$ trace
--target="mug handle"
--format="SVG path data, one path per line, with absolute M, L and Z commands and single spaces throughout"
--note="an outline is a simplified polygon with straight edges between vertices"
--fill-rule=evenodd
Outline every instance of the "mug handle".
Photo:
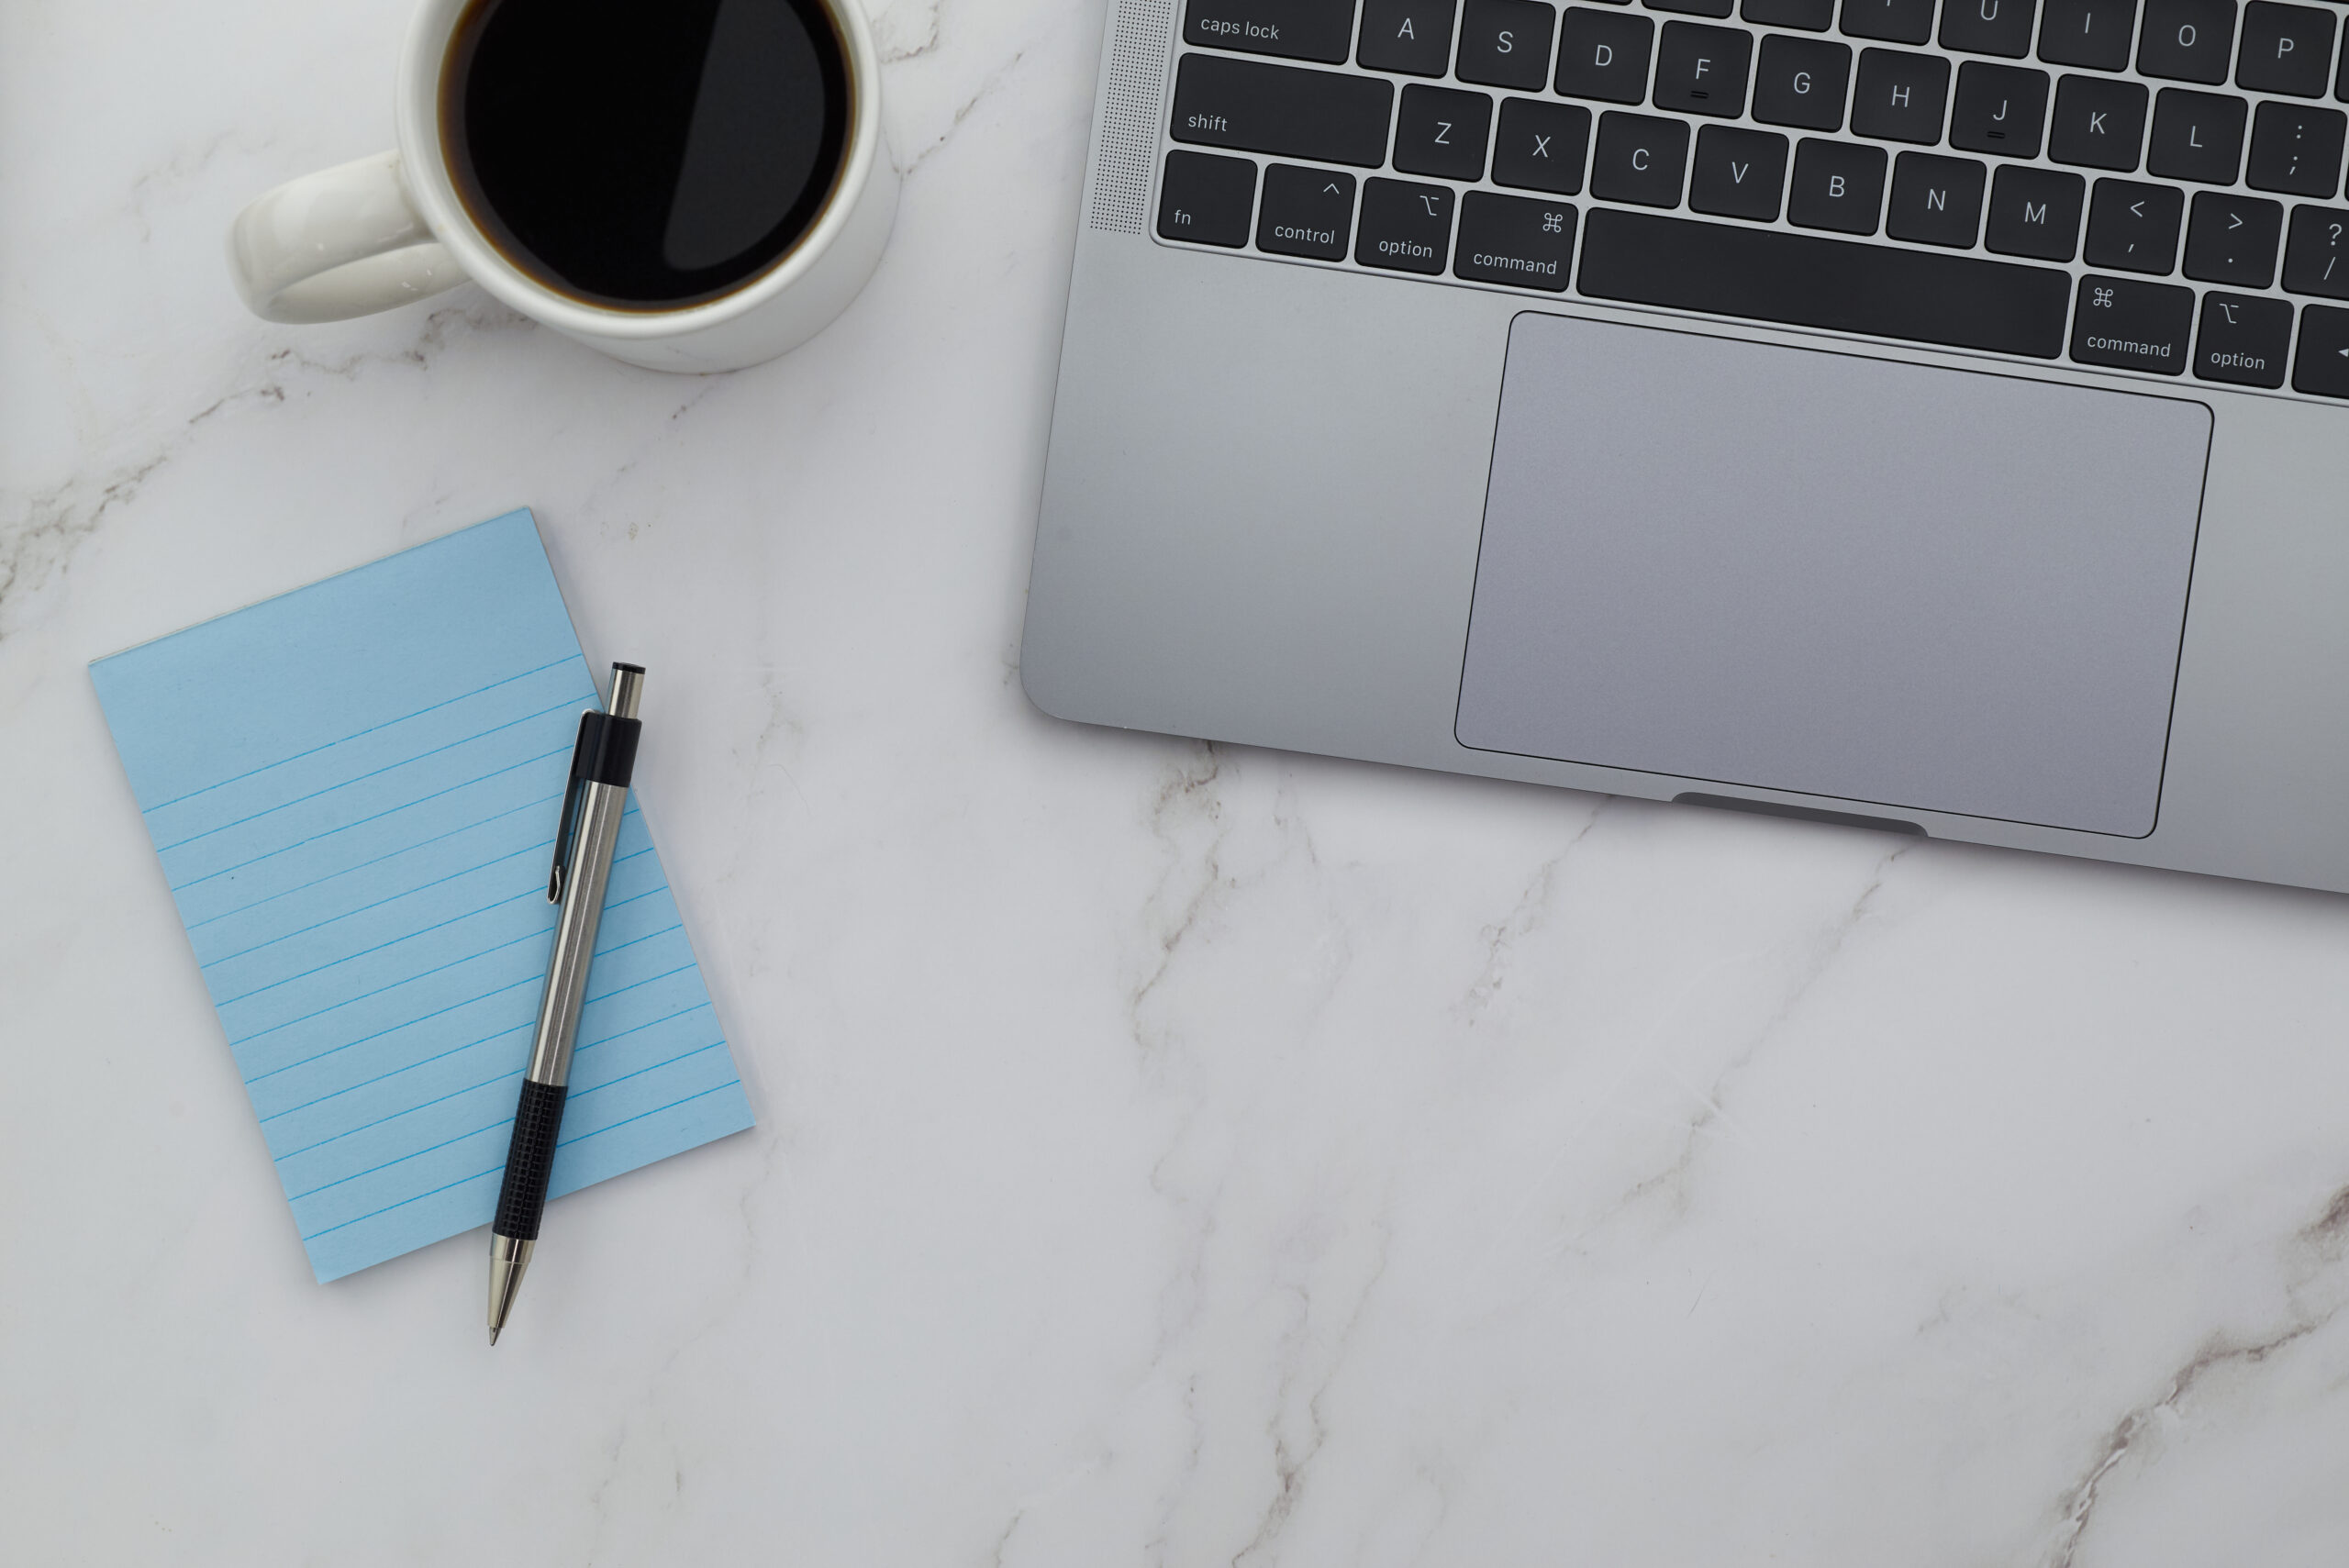
M 401 176 L 399 154 L 387 151 L 295 179 L 256 198 L 238 215 L 229 230 L 229 264 L 239 294 L 256 315 L 273 322 L 317 323 L 365 316 L 426 297 L 466 281 L 463 272 L 415 210 Z

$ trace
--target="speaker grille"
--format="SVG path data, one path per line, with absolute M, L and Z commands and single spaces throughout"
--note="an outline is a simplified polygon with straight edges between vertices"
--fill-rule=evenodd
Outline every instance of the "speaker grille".
M 1094 229 L 1144 234 L 1174 0 L 1122 0 L 1109 64 L 1104 118 L 1095 172 L 1089 219 Z

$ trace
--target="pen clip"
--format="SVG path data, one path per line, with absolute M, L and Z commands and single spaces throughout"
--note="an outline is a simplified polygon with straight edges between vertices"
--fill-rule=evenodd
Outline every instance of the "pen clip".
M 566 863 L 577 824 L 577 809 L 583 784 L 587 780 L 596 754 L 599 751 L 607 715 L 592 709 L 583 711 L 565 788 L 547 895 L 549 903 L 561 903 Z

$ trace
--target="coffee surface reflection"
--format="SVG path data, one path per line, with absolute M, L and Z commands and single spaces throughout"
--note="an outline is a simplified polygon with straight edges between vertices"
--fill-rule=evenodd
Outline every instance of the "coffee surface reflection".
M 440 111 L 451 176 L 473 219 L 516 266 L 549 286 L 596 305 L 654 310 L 697 303 L 727 294 L 776 262 L 818 219 L 841 174 L 852 105 L 842 44 L 817 0 L 483 0 L 462 17 L 441 81 Z

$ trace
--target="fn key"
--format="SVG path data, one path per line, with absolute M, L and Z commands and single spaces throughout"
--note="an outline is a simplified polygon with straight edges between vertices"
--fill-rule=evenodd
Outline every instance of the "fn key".
M 1158 232 L 1163 239 L 1235 248 L 1246 244 L 1255 186 L 1255 165 L 1251 160 L 1174 150 L 1167 155 L 1158 214 Z

